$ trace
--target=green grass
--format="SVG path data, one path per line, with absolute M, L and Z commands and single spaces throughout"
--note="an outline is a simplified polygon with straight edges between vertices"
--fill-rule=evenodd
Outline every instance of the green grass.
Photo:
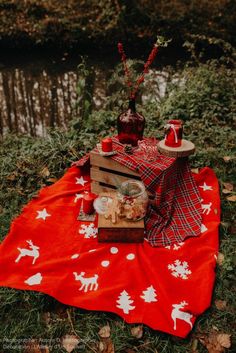
M 63 305 L 47 295 L 33 292 L 2 288 L 0 292 L 0 343 L 4 343 L 4 339 L 36 339 L 47 340 L 51 352 L 66 352 L 61 348 L 56 347 L 60 338 L 66 334 L 76 334 L 83 340 L 75 352 L 96 352 L 99 340 L 98 330 L 109 322 L 111 329 L 111 337 L 117 353 L 187 353 L 208 352 L 198 339 L 200 333 L 209 334 L 214 327 L 223 332 L 232 334 L 232 347 L 226 351 L 232 353 L 236 351 L 235 324 L 236 320 L 235 269 L 236 262 L 235 211 L 235 203 L 227 200 L 227 195 L 221 194 L 222 220 L 220 230 L 220 250 L 225 256 L 222 266 L 217 266 L 215 287 L 211 307 L 197 321 L 192 332 L 187 339 L 179 339 L 151 329 L 145 326 L 143 336 L 140 340 L 131 335 L 131 327 L 136 326 L 126 324 L 117 315 L 101 312 L 91 312 Z M 233 156 L 235 139 L 233 110 L 233 96 L 235 96 L 235 89 L 231 83 L 235 74 L 233 69 L 226 79 L 225 68 L 206 64 L 193 68 L 184 68 L 181 74 L 188 78 L 181 89 L 172 85 L 168 88 L 167 96 L 159 103 L 151 103 L 141 107 L 147 119 L 147 134 L 159 137 L 163 134 L 162 126 L 166 117 L 177 112 L 185 115 L 185 133 L 197 146 L 196 155 L 190 159 L 192 167 L 210 166 L 215 170 L 222 189 L 224 181 L 235 184 L 235 167 L 236 161 Z M 118 110 L 109 111 L 106 107 L 98 112 L 92 112 L 72 123 L 68 131 L 55 130 L 50 132 L 47 138 L 32 138 L 28 136 L 6 135 L 0 145 L 0 231 L 1 239 L 5 238 L 14 217 L 19 214 L 22 207 L 42 187 L 51 183 L 53 178 L 60 178 L 68 166 L 96 144 L 98 134 L 104 135 L 113 133 Z M 215 299 L 227 300 L 226 310 L 218 310 L 214 303 Z M 221 111 L 227 103 L 227 110 L 222 118 Z M 191 117 L 188 119 L 190 101 L 192 105 Z M 3 353 L 13 352 L 13 350 L 4 348 Z M 225 156 L 232 157 L 228 162 L 223 161 Z M 114 95 L 108 104 L 114 104 L 115 99 Z M 216 88 L 219 92 L 218 99 L 214 94 Z M 201 113 L 208 109 L 207 117 Z M 51 174 L 45 173 L 46 166 Z

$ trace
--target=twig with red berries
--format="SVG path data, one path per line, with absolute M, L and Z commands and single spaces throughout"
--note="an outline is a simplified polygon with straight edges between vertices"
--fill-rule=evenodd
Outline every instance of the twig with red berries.
M 149 68 L 152 63 L 154 60 L 158 52 L 159 47 L 164 46 L 162 47 L 166 47 L 170 41 L 171 40 L 166 40 L 162 37 L 158 37 L 156 43 L 155 43 L 151 52 L 145 64 L 144 63 L 144 68 L 142 73 L 138 78 L 132 90 L 132 82 L 130 77 L 130 73 L 128 68 L 126 59 L 126 55 L 123 48 L 123 45 L 120 41 L 118 44 L 118 50 L 121 55 L 121 59 L 123 63 L 126 80 L 127 85 L 130 90 L 130 93 L 129 98 L 131 99 L 135 99 L 140 85 L 144 80 L 145 74 L 149 72 Z

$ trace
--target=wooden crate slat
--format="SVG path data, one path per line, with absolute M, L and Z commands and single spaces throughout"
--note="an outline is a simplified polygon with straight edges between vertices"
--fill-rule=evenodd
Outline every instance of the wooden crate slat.
M 90 164 L 93 166 L 101 167 L 106 169 L 116 171 L 122 173 L 139 177 L 139 173 L 132 170 L 122 165 L 115 161 L 114 161 L 108 157 L 104 157 L 100 155 L 100 154 L 93 151 L 91 151 L 90 154 Z
M 99 195 L 101 193 L 109 191 L 114 191 L 114 189 L 113 189 L 108 186 L 104 186 L 100 184 L 100 183 L 96 181 L 92 181 L 91 184 L 91 192 L 96 194 Z
M 101 170 L 97 167 L 91 167 L 90 171 L 91 179 L 99 182 L 114 186 L 114 187 L 118 187 L 120 183 L 121 183 L 127 180 L 128 179 L 132 179 L 132 176 L 127 176 L 127 177 L 119 175 L 114 174 L 111 170 L 111 172 L 106 172 L 108 171 Z

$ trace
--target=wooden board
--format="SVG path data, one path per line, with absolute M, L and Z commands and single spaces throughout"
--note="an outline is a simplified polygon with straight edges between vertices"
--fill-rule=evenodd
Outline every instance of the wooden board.
M 191 142 L 187 140 L 183 139 L 180 147 L 170 147 L 165 145 L 165 140 L 161 140 L 158 144 L 158 150 L 163 154 L 169 157 L 179 158 L 184 157 L 186 157 L 194 153 L 195 151 L 195 145 Z
M 134 243 L 138 243 L 143 242 L 144 238 L 144 221 L 143 219 L 139 221 L 133 222 L 122 219 L 117 223 L 113 224 L 110 219 L 106 219 L 103 215 L 98 215 L 98 242 L 111 242 Z

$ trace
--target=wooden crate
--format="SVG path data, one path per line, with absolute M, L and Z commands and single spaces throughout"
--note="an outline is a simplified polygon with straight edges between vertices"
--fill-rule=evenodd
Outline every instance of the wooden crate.
M 144 223 L 143 219 L 135 222 L 127 221 L 124 219 L 120 219 L 118 223 L 113 224 L 110 219 L 106 219 L 103 215 L 99 215 L 98 220 L 98 242 L 111 242 L 134 243 L 138 243 L 143 242 L 144 238 Z
M 92 151 L 90 153 L 90 161 L 91 167 L 90 171 L 91 181 L 91 191 L 96 194 L 98 194 L 102 192 L 109 191 L 116 189 L 117 185 L 128 179 L 141 180 L 139 173 L 132 170 L 122 165 L 108 157 L 102 157 L 98 152 Z

